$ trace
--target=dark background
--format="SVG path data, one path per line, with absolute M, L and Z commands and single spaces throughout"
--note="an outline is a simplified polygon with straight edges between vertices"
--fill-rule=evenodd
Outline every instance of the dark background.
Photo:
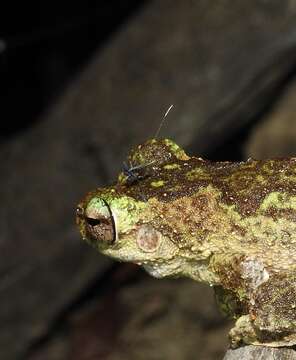
M 1 124 L 1 137 L 4 141 L 9 136 L 25 129 L 33 124 L 41 113 L 52 103 L 91 56 L 95 50 L 104 46 L 115 31 L 126 23 L 131 16 L 135 16 L 137 12 L 147 1 L 114 1 L 30 1 L 30 3 L 16 2 L 2 4 L 0 16 L 1 24 L 0 70 L 1 74 L 1 113 L 6 115 Z
M 0 141 L 0 359 L 7 359 L 189 359 L 221 359 L 227 347 L 227 332 L 230 325 L 217 311 L 210 288 L 187 280 L 154 280 L 134 265 L 115 263 L 98 254 L 80 241 L 74 218 L 76 205 L 87 191 L 114 181 L 130 148 L 154 135 L 168 105 L 175 105 L 161 131 L 161 136 L 171 137 L 190 153 L 213 159 L 240 160 L 250 157 L 288 156 L 296 153 L 295 105 L 296 35 L 296 1 L 186 1 L 63 1 L 21 2 L 1 4 L 0 21 L 1 136 Z

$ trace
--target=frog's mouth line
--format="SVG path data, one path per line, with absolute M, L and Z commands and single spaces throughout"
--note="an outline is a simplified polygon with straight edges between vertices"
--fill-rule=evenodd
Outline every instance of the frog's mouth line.
M 174 257 L 168 261 L 148 261 L 147 263 L 143 263 L 143 266 L 146 271 L 151 275 L 157 278 L 167 277 L 172 275 L 175 276 L 178 274 L 182 275 L 184 266 L 184 259 L 177 257 L 178 258 Z

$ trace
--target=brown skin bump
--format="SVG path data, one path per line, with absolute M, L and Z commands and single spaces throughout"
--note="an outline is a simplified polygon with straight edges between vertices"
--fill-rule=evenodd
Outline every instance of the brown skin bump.
M 273 309 L 274 313 L 273 315 L 281 319 L 286 319 L 296 321 L 295 298 L 296 300 L 296 274 L 288 276 L 289 275 L 278 274 L 274 273 L 267 283 L 262 284 L 259 290 L 256 295 L 256 305 L 254 308 L 254 313 L 256 318 L 258 311 L 262 311 L 262 307 Z M 264 316 L 261 315 L 262 326 L 264 326 L 264 320 L 270 312 L 267 311 Z M 290 285 L 294 283 L 294 287 Z M 276 290 L 280 289 L 280 291 L 274 291 Z M 267 318 L 265 322 L 268 322 Z
M 237 234 L 241 237 L 243 238 L 246 234 L 247 233 L 246 229 L 238 225 L 233 223 L 232 225 L 231 223 L 231 231 L 236 234 Z
M 205 201 L 205 195 L 197 195 L 191 198 L 183 197 L 170 202 L 155 202 L 155 207 L 153 211 L 156 214 L 160 214 L 156 218 L 154 225 L 157 229 L 160 225 L 162 228 L 167 227 L 167 234 L 175 244 L 182 248 L 190 248 L 198 243 L 202 243 L 206 240 L 209 233 L 215 226 L 219 226 L 219 222 L 216 217 L 214 217 L 218 205 L 215 198 L 211 199 L 210 194 Z M 186 237 L 187 241 L 183 241 Z
M 278 209 L 272 206 L 271 206 L 264 212 L 266 216 L 268 216 L 272 217 L 272 219 L 276 221 L 278 219 L 283 218 L 293 222 L 296 222 L 296 210 L 291 208 L 285 209 Z
M 254 324 L 262 330 L 258 334 L 259 340 L 263 342 L 268 341 L 280 341 L 286 337 L 293 336 L 295 329 L 289 325 L 292 321 L 296 325 L 296 311 L 295 307 L 296 291 L 296 274 L 278 274 L 274 273 L 269 281 L 261 285 L 255 295 L 255 305 L 251 310 L 254 320 Z
M 243 289 L 247 287 L 240 275 L 241 271 L 240 266 L 246 256 L 237 256 L 229 258 L 228 262 L 226 258 L 226 263 L 221 264 L 220 262 L 216 262 L 214 256 L 211 262 L 211 267 L 215 273 L 219 274 L 219 277 L 221 280 L 222 287 L 229 290 L 237 291 L 237 289 Z
M 128 161 L 135 165 L 144 165 L 152 162 L 156 164 L 163 164 L 168 162 L 172 162 L 177 159 L 187 160 L 189 158 L 182 149 L 178 147 L 177 149 L 172 147 L 176 145 L 171 143 L 165 139 L 156 141 L 152 139 L 143 144 L 139 145 L 133 149 L 130 153 L 128 157 Z

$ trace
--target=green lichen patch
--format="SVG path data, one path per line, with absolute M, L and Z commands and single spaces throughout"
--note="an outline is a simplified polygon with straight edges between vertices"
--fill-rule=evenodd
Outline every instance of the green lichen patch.
M 199 167 L 197 167 L 191 170 L 186 173 L 186 178 L 191 181 L 198 180 L 206 180 L 210 178 L 210 173 L 209 175 L 206 171 Z
M 265 211 L 269 209 L 269 208 L 282 209 L 291 209 L 296 210 L 296 196 L 291 196 L 291 194 L 286 192 L 282 192 L 277 191 L 269 193 L 266 197 L 265 197 L 260 206 L 259 210 L 261 211 Z
M 180 171 L 181 167 L 180 164 L 176 163 L 171 163 L 173 164 L 167 164 L 163 166 L 163 169 L 166 170 L 172 170 L 179 169 Z
M 170 139 L 164 139 L 163 141 L 165 144 L 177 159 L 181 160 L 185 160 L 189 159 L 189 158 L 183 149 L 181 148 L 174 142 Z
M 165 182 L 163 180 L 159 180 L 157 181 L 153 181 L 149 184 L 153 187 L 161 187 L 165 185 Z

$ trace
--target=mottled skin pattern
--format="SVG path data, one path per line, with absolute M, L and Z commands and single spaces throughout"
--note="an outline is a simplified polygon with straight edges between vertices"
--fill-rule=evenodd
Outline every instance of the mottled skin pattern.
M 290 346 L 296 344 L 296 158 L 258 161 L 250 159 L 245 162 L 213 162 L 188 156 L 172 140 L 149 140 L 131 152 L 127 160 L 131 170 L 120 174 L 116 185 L 91 192 L 78 207 L 77 221 L 83 238 L 101 252 L 118 260 L 135 262 L 143 266 L 154 277 L 177 276 L 186 276 L 198 281 L 203 281 L 214 287 L 221 310 L 237 319 L 236 325 L 230 332 L 231 343 L 235 346 L 243 342 L 249 344 L 262 344 L 268 346 Z

